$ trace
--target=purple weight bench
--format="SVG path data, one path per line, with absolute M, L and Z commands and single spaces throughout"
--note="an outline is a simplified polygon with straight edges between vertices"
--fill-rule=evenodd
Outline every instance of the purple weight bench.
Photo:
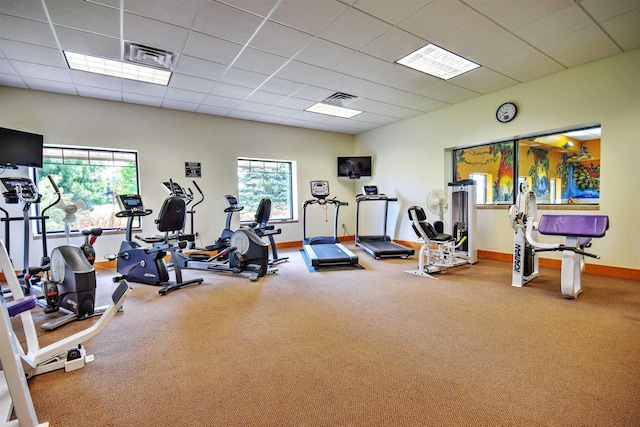
M 609 227 L 609 217 L 604 215 L 542 215 L 537 225 L 537 231 L 544 235 L 565 236 L 565 244 L 549 244 L 533 241 L 531 230 L 527 229 L 527 240 L 535 247 L 536 252 L 547 251 L 562 251 L 561 286 L 563 296 L 570 299 L 576 298 L 581 292 L 581 274 L 584 269 L 584 256 L 600 259 L 598 255 L 585 252 L 584 248 L 589 247 L 592 239 L 604 237 Z
M 23 312 L 31 309 L 36 307 L 37 303 L 37 298 L 34 296 L 26 296 L 28 297 L 21 298 L 17 300 L 11 301 L 6 303 L 8 313 L 11 318 Z

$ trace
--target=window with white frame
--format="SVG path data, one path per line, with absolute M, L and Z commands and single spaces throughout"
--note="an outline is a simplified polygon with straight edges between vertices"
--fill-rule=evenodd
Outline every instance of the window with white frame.
M 59 203 L 47 211 L 47 231 L 52 233 L 65 231 L 65 225 L 72 231 L 90 227 L 100 227 L 106 230 L 124 227 L 126 220 L 115 216 L 120 209 L 117 199 L 118 194 L 139 194 L 138 177 L 138 159 L 137 152 L 133 151 L 46 145 L 43 149 L 43 167 L 35 170 L 35 181 L 43 198 L 38 208 L 42 209 L 55 200 L 55 193 L 47 176 L 51 176 L 59 189 L 62 197 Z
M 250 158 L 238 158 L 237 170 L 238 174 L 238 196 L 240 204 L 245 207 L 240 213 L 240 221 L 253 221 L 259 204 L 262 198 L 269 198 L 271 202 L 271 211 L 270 220 L 283 221 L 295 219 L 294 196 L 295 169 L 296 165 L 294 161 Z

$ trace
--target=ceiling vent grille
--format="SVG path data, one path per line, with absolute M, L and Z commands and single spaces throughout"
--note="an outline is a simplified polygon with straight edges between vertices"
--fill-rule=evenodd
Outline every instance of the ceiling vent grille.
M 340 92 L 336 92 L 324 100 L 323 103 L 344 107 L 360 99 L 360 97 Z
M 171 52 L 126 41 L 125 44 L 125 57 L 126 61 L 137 64 L 172 71 L 174 65 L 176 61 L 177 55 Z

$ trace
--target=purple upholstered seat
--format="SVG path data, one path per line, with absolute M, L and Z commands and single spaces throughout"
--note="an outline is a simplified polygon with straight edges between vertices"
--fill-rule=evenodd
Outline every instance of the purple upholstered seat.
M 37 304 L 37 300 L 35 296 L 28 296 L 17 300 L 11 301 L 6 304 L 9 316 L 12 317 L 25 311 L 34 308 Z
M 548 235 L 575 236 L 588 239 L 581 240 L 581 245 L 586 244 L 591 238 L 598 237 L 603 237 L 609 227 L 609 221 L 608 216 L 602 215 L 542 215 L 538 225 L 538 230 L 541 234 Z

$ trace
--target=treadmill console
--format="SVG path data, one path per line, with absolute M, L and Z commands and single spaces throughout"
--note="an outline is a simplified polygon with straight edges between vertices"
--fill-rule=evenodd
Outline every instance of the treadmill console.
M 378 191 L 378 187 L 374 185 L 366 185 L 364 186 L 363 187 L 363 194 L 367 196 L 375 196 L 379 194 Z
M 311 181 L 310 186 L 311 190 L 311 194 L 314 198 L 321 199 L 325 199 L 329 194 L 329 185 L 328 181 L 321 181 Z

